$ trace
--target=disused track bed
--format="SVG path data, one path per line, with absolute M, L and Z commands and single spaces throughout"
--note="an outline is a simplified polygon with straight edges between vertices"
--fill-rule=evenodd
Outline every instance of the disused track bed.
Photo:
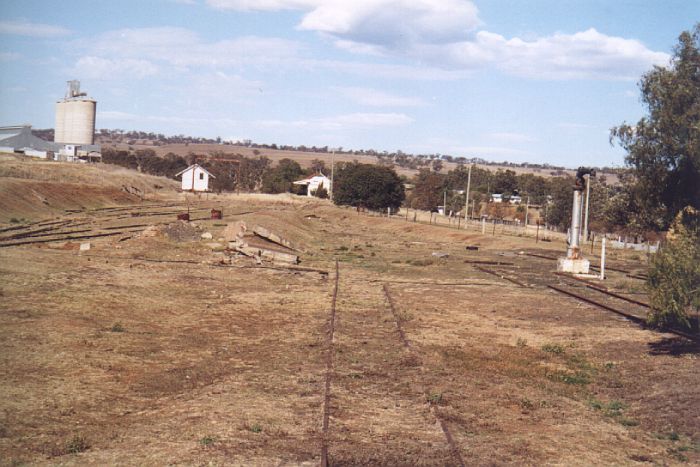
M 95 238 L 99 238 L 119 235 L 127 233 L 138 232 L 144 231 L 142 229 L 134 229 L 130 230 L 118 231 L 115 232 L 99 233 L 84 235 L 69 235 L 58 238 L 43 239 L 35 240 L 21 241 L 5 243 L 0 243 L 0 248 L 44 243 L 59 242 L 74 240 L 81 240 Z
M 598 298 L 593 298 L 589 295 L 582 295 L 578 290 L 574 292 L 574 287 L 568 284 L 564 285 L 555 285 L 549 284 L 547 287 L 561 294 L 571 297 L 599 308 L 613 313 L 623 317 L 632 322 L 639 325 L 644 328 L 648 328 L 645 316 L 643 312 L 635 312 L 621 309 L 603 302 Z M 688 333 L 676 329 L 668 328 L 661 331 L 671 333 L 695 342 L 700 342 L 700 336 Z M 600 289 L 596 291 L 602 294 L 606 293 Z M 613 297 L 608 294 L 607 297 Z M 589 290 L 596 290 L 594 289 L 586 289 Z
M 335 281 L 328 321 L 328 328 L 326 340 L 326 371 L 324 381 L 323 416 L 322 423 L 321 467 L 329 467 L 329 442 L 328 437 L 330 421 L 331 383 L 333 371 L 334 353 L 335 320 L 336 316 L 336 307 L 339 283 L 339 265 L 336 259 L 335 266 Z
M 420 356 L 408 338 L 404 329 L 402 320 L 397 311 L 395 302 L 388 285 L 384 283 L 383 290 L 390 310 L 395 322 L 399 335 L 401 341 L 405 348 L 416 358 L 420 359 Z M 436 405 L 430 404 L 431 411 L 438 422 L 444 435 L 447 444 L 456 464 L 462 467 L 465 466 L 460 450 L 456 443 L 447 423 L 446 418 L 442 416 Z M 431 394 L 425 394 L 429 401 L 430 395 Z

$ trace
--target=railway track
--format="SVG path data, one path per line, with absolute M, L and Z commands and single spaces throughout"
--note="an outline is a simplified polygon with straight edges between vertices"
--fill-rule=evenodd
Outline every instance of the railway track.
M 430 407 L 432 413 L 439 423 L 447 444 L 456 464 L 462 467 L 466 467 L 460 451 L 453 437 L 446 420 L 435 405 L 431 404 Z M 403 322 L 397 311 L 394 299 L 390 292 L 388 284 L 383 284 L 383 290 L 391 312 L 394 318 L 399 334 L 401 340 L 405 348 L 415 357 L 420 359 L 407 336 L 403 327 Z M 429 398 L 430 394 L 426 393 L 426 397 Z
M 321 467 L 329 467 L 329 458 L 328 454 L 329 448 L 329 442 L 328 437 L 330 417 L 331 383 L 333 371 L 334 353 L 334 341 L 335 329 L 336 307 L 339 284 L 339 264 L 337 260 L 335 262 L 335 281 L 331 305 L 328 322 L 328 328 L 326 344 L 326 368 L 324 392 L 324 398 L 322 428 L 321 465 Z
M 546 287 L 559 293 L 589 304 L 622 317 L 646 329 L 648 328 L 646 317 L 647 311 L 651 307 L 646 303 L 632 299 L 600 287 L 584 284 L 577 287 L 565 280 L 561 283 L 556 285 L 550 283 Z M 661 331 L 670 333 L 697 343 L 700 342 L 700 335 L 673 328 L 666 328 Z M 581 293 L 581 289 L 585 289 L 586 293 Z M 620 302 L 625 302 L 624 306 Z M 611 300 L 614 304 L 610 304 Z

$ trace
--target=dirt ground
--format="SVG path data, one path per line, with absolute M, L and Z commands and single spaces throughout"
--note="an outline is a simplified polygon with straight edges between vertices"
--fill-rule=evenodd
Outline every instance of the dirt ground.
M 50 240 L 0 248 L 0 464 L 4 465 L 318 465 L 325 439 L 330 465 L 668 465 L 700 463 L 700 383 L 697 345 L 675 335 L 646 329 L 625 319 L 545 287 L 554 280 L 554 262 L 524 254 L 530 251 L 554 257 L 565 248 L 559 240 L 545 243 L 507 231 L 482 236 L 478 225 L 469 230 L 370 216 L 301 197 L 229 195 L 185 200 L 177 197 L 111 210 L 90 210 L 60 215 L 57 230 L 36 238 Z M 240 220 L 265 227 L 293 242 L 302 260 L 298 266 L 281 266 L 230 256 L 219 239 L 227 223 Z M 642 301 L 643 282 L 611 270 L 605 286 Z M 65 242 L 64 233 L 83 223 L 95 232 L 118 232 L 114 235 Z M 609 265 L 642 270 L 644 257 L 613 251 Z M 175 215 L 190 209 L 195 225 L 178 226 Z M 338 269 L 333 342 L 328 332 Z M 223 209 L 224 220 L 206 219 L 211 208 Z M 324 408 L 330 413 L 327 433 L 322 432 Z M 90 242 L 90 250 L 78 251 L 79 242 Z M 499 277 L 521 278 L 525 287 Z M 501 271 L 493 276 L 476 266 Z

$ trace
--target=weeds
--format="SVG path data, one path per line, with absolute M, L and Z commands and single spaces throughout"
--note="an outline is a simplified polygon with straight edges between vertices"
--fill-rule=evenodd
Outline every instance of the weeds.
M 443 394 L 441 393 L 433 393 L 429 395 L 428 395 L 426 399 L 429 404 L 432 405 L 439 405 L 442 401 L 443 403 Z
M 565 350 L 564 349 L 561 345 L 557 344 L 546 344 L 542 346 L 542 350 L 545 352 L 551 353 L 559 355 L 559 354 L 563 354 Z
M 596 399 L 589 399 L 589 406 L 595 410 L 600 411 L 606 416 L 614 419 L 624 426 L 629 427 L 637 426 L 639 422 L 630 418 L 624 417 L 623 410 L 627 407 L 621 401 L 613 400 L 607 403 L 607 404 Z
M 91 448 L 88 442 L 83 436 L 79 435 L 75 435 L 71 440 L 66 443 L 65 449 L 67 453 L 74 454 L 83 452 Z
M 211 445 L 215 443 L 217 440 L 214 436 L 210 435 L 205 436 L 199 440 L 199 444 L 206 447 Z
M 125 328 L 120 324 L 122 323 L 117 322 L 111 327 L 110 331 L 113 332 L 118 333 L 125 332 Z
M 522 348 L 527 346 L 527 340 L 522 338 L 518 338 L 516 344 L 517 347 Z
M 263 430 L 262 426 L 256 423 L 256 424 L 251 425 L 249 428 L 250 431 L 254 433 L 261 433 Z

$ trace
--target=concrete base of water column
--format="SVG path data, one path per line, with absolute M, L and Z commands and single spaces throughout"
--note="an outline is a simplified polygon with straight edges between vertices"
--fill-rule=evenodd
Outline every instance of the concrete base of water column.
M 574 274 L 589 274 L 590 262 L 586 259 L 579 259 L 559 258 L 557 262 L 557 272 L 564 272 Z

